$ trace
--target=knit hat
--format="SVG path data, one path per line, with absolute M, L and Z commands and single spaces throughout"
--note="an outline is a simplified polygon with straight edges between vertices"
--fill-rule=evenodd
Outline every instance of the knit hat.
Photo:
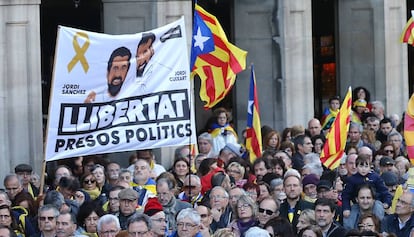
M 317 175 L 313 174 L 308 174 L 310 175 L 305 176 L 302 181 L 303 187 L 304 187 L 309 184 L 311 184 L 318 185 L 319 181 L 319 179 Z
M 161 211 L 163 211 L 163 207 L 162 206 L 156 197 L 152 198 L 148 198 L 148 200 L 145 206 L 144 210 L 144 214 L 149 215 L 147 216 L 152 216 Z
M 30 165 L 26 164 L 20 164 L 16 166 L 15 169 L 15 173 L 24 172 L 30 172 L 31 174 L 32 170 L 32 167 Z

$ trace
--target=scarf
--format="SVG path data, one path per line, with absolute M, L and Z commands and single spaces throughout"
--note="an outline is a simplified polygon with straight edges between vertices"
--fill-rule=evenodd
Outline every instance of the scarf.
M 221 135 L 225 136 L 230 133 L 231 133 L 237 138 L 238 138 L 237 134 L 231 126 L 227 123 L 223 126 L 216 124 L 218 123 L 213 123 L 211 127 L 211 129 L 210 133 L 212 137 L 213 138 L 218 137 L 216 136 Z
M 241 222 L 239 219 L 237 222 L 237 226 L 240 232 L 240 236 L 244 236 L 245 232 L 251 227 L 256 226 L 256 220 L 252 219 L 246 222 Z
M 167 222 L 167 226 L 168 230 L 175 230 L 176 225 L 176 221 L 175 218 L 177 213 L 176 212 L 175 208 L 176 200 L 174 196 L 169 203 L 167 205 L 163 206 L 163 210 L 165 214 Z
M 94 200 L 99 196 L 101 192 L 100 192 L 99 188 L 96 187 L 96 188 L 92 190 L 88 190 L 84 189 L 83 190 L 88 193 L 91 199 Z

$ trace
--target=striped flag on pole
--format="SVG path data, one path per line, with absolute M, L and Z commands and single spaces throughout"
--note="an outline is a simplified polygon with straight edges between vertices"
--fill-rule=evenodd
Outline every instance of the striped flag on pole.
M 246 148 L 249 152 L 250 160 L 252 164 L 256 159 L 262 155 L 262 143 L 261 128 L 259 110 L 259 106 L 256 86 L 256 82 L 253 63 L 251 66 L 251 75 L 250 84 L 248 105 L 247 112 L 247 120 L 246 143 Z
M 408 20 L 408 21 L 405 26 L 401 35 L 400 38 L 401 43 L 406 43 L 412 45 L 414 44 L 414 33 L 413 31 L 414 27 L 414 23 L 413 16 Z M 413 10 L 412 13 L 413 14 Z
M 200 97 L 205 103 L 204 108 L 207 109 L 211 108 L 223 99 L 229 93 L 235 82 L 236 74 L 245 69 L 246 65 L 246 58 L 247 52 L 238 48 L 234 45 L 228 42 L 226 35 L 216 17 L 207 12 L 197 4 L 195 4 L 191 53 L 190 64 L 190 68 L 192 76 L 197 75 L 201 78 Z
M 414 94 L 413 94 L 410 99 L 408 103 L 407 109 L 405 113 L 404 122 L 404 136 L 406 144 L 407 153 L 412 165 L 414 165 Z
M 324 146 L 320 156 L 321 161 L 324 165 L 332 170 L 339 166 L 341 158 L 343 156 L 346 144 L 348 131 L 350 123 L 352 102 L 352 93 L 350 86 L 340 109 L 327 135 L 327 139 Z

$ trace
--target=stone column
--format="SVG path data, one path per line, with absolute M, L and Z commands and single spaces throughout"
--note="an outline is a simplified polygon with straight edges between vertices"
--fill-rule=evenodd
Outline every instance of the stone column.
M 306 127 L 309 119 L 313 118 L 314 114 L 313 74 L 312 39 L 312 13 L 311 0 L 283 0 L 281 8 L 281 18 L 283 19 L 282 34 L 283 41 L 282 54 L 284 58 L 282 59 L 285 97 L 284 106 L 286 115 L 285 120 L 287 126 L 296 125 L 302 125 Z
M 386 108 L 386 114 L 396 113 L 400 115 L 405 110 L 408 99 L 408 87 L 407 54 L 406 46 L 399 42 L 399 38 L 406 21 L 406 2 L 402 0 L 389 1 L 385 0 L 380 1 L 374 0 L 356 0 L 352 1 L 344 0 L 340 0 L 338 3 L 339 60 L 338 67 L 341 91 L 345 91 L 348 86 L 365 86 L 371 93 L 371 100 L 379 100 L 383 102 Z
M 10 172 L 14 172 L 14 166 L 20 163 L 24 163 L 31 164 L 36 172 L 40 173 L 43 156 L 42 108 L 41 97 L 41 76 L 40 29 L 40 0 L 0 0 L 0 17 L 2 24 L 0 24 L 0 43 L 1 47 L 0 52 L 0 75 L 2 75 L 0 81 L 0 129 L 1 133 L 0 138 L 0 153 L 2 156 L 0 160 L 0 172 L 4 175 Z

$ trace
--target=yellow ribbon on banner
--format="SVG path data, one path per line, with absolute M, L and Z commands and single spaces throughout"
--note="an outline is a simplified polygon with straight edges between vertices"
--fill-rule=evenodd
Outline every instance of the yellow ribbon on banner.
M 88 72 L 89 66 L 87 61 L 85 57 L 85 54 L 90 44 L 90 42 L 89 38 L 87 34 L 83 32 L 77 32 L 74 36 L 72 41 L 74 50 L 75 50 L 76 54 L 69 63 L 67 67 L 68 67 L 68 72 L 72 72 L 71 71 L 77 63 L 78 62 L 80 62 L 86 74 Z M 79 45 L 78 40 L 77 42 L 78 37 L 83 38 L 86 40 L 82 47 Z

